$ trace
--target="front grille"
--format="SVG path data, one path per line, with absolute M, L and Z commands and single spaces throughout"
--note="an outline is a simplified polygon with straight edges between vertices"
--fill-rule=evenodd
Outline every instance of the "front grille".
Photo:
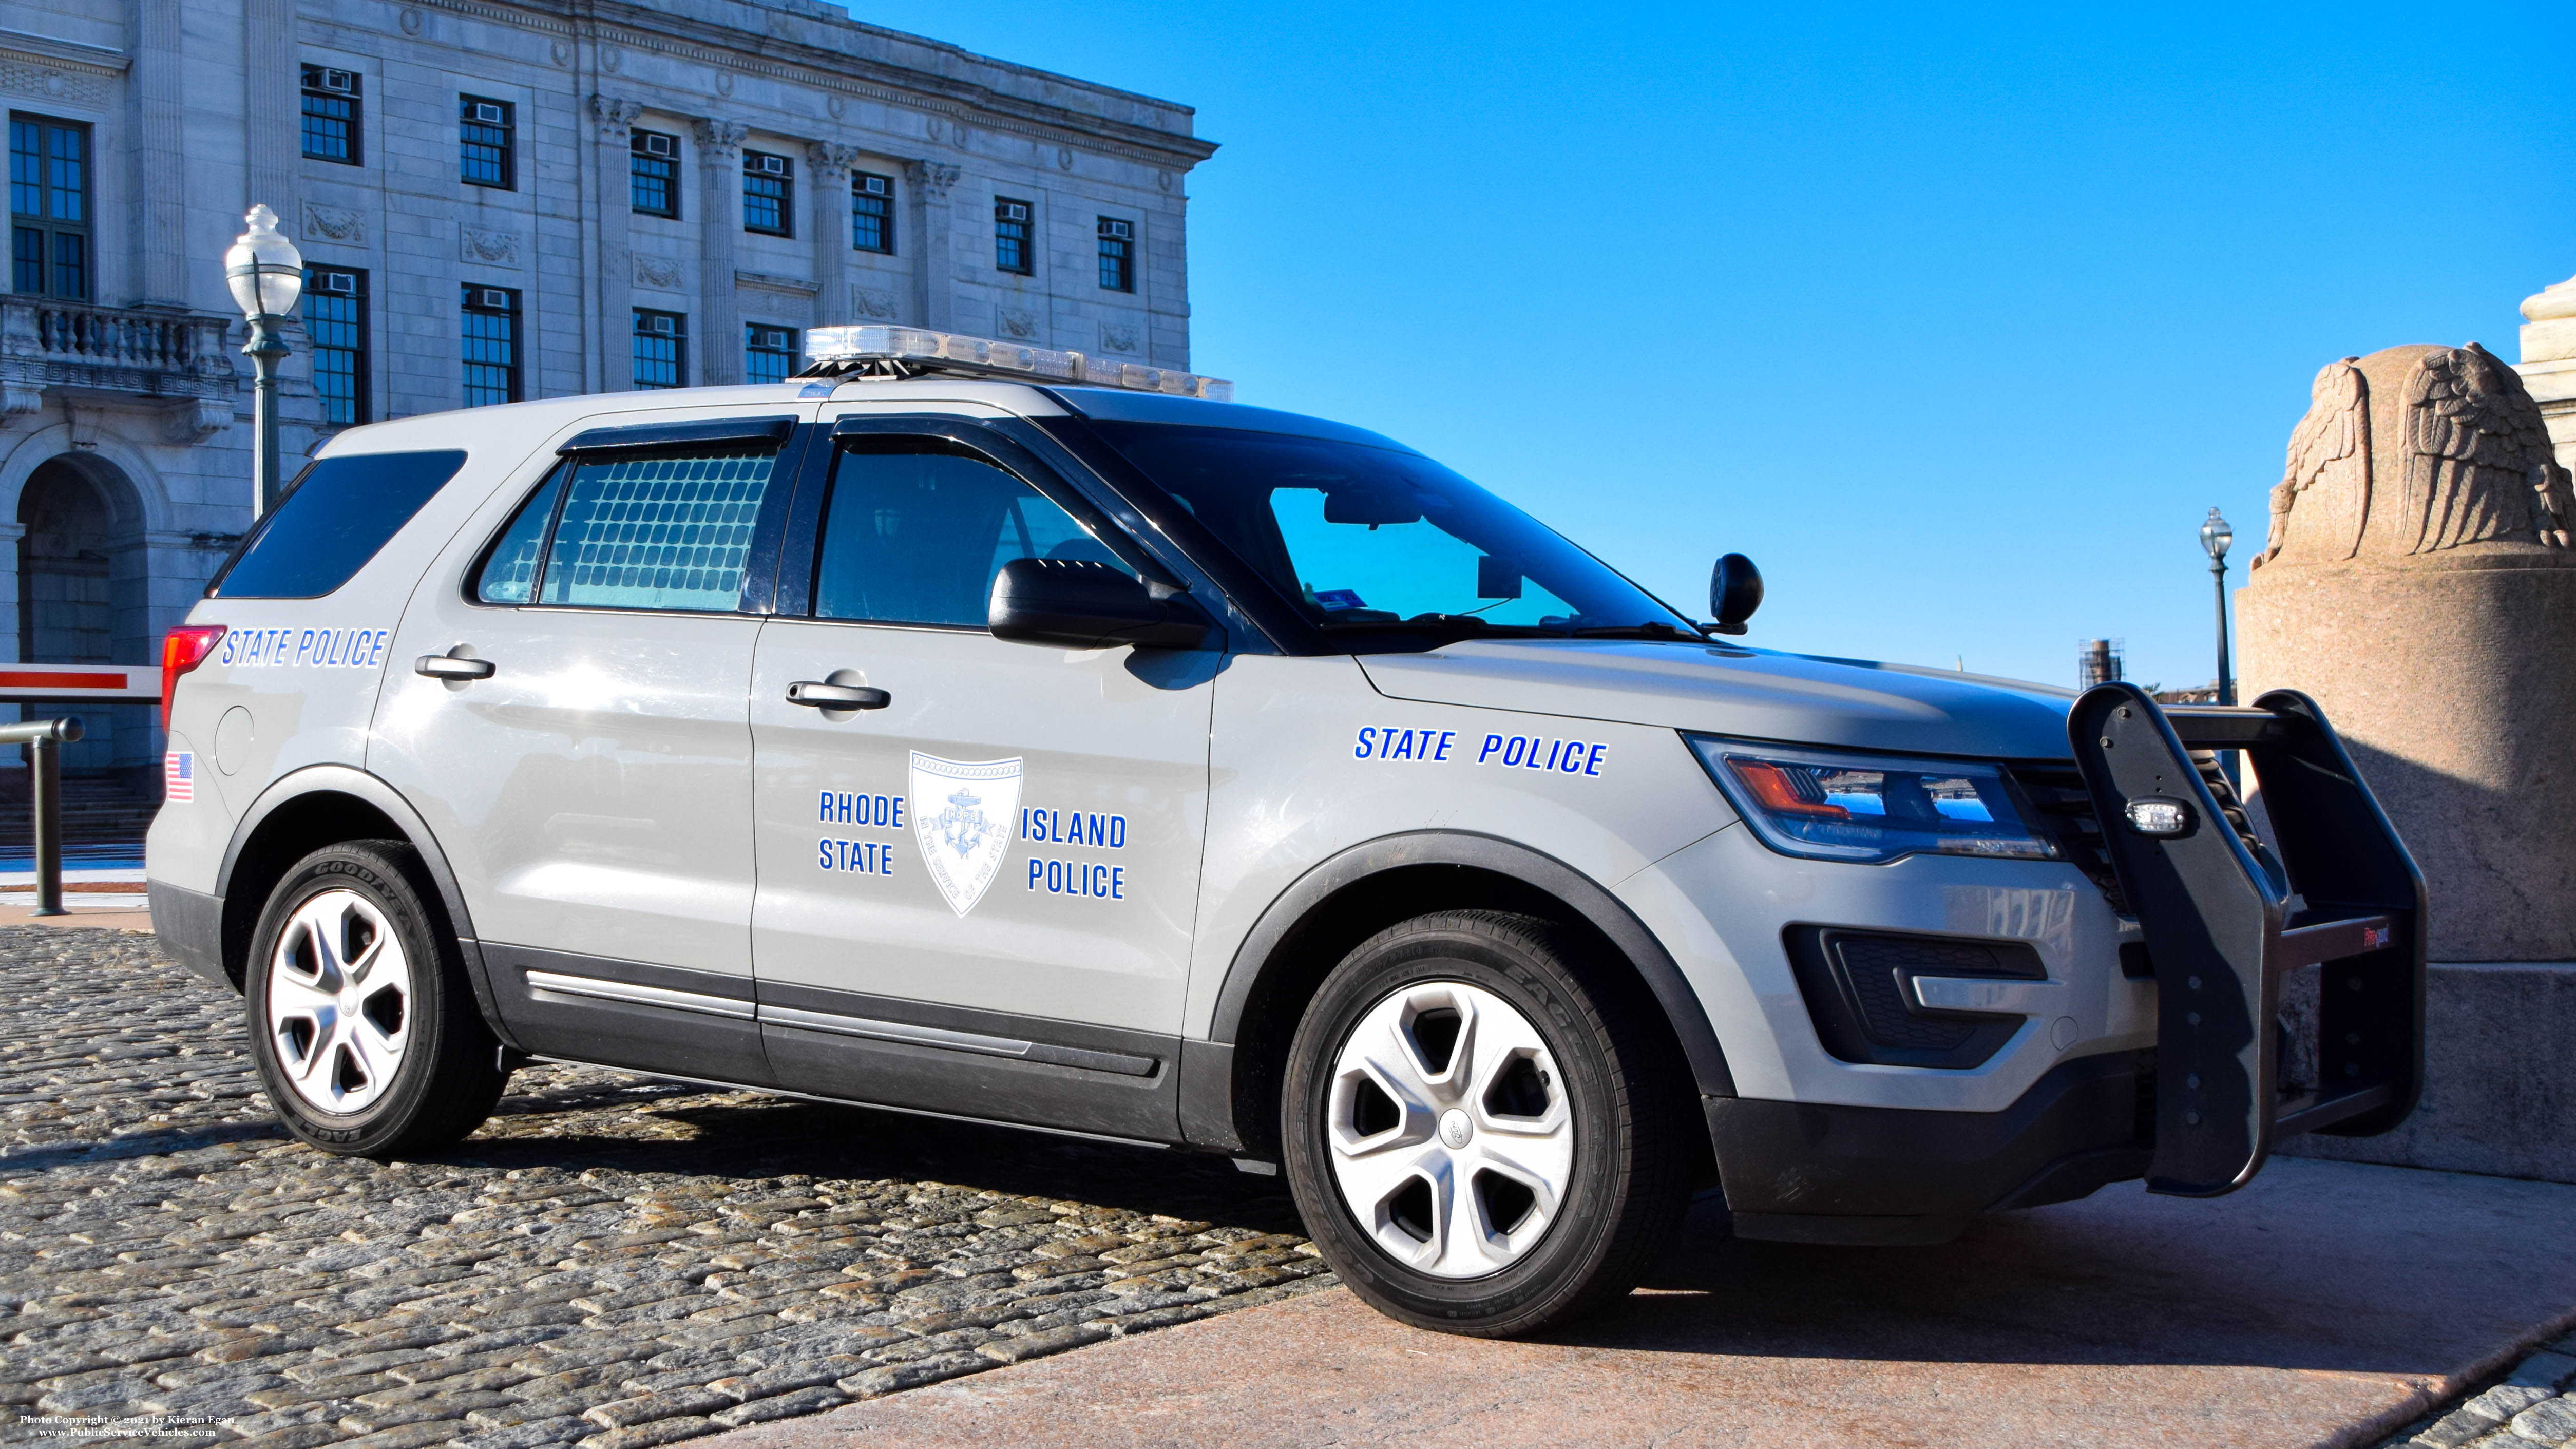
M 2064 856 L 2097 886 L 2116 913 L 2131 915 L 2103 842 L 2102 827 L 2079 772 L 2071 762 L 2011 765 L 2009 773 Z
M 2102 825 L 2077 768 L 2071 763 L 2050 762 L 2009 766 L 2007 770 L 2064 856 L 2097 886 L 2116 913 L 2132 916 L 2103 843 Z M 2255 833 L 2238 794 L 2224 774 L 2214 751 L 2193 751 L 2190 756 L 2232 830 L 2256 860 L 2285 889 L 2286 876 L 2274 855 Z
M 2191 758 L 2237 837 L 2260 866 L 2271 876 L 2276 888 L 2287 891 L 2286 872 L 2269 848 L 2254 831 L 2248 814 L 2234 786 L 2228 782 L 2215 751 L 2193 751 Z

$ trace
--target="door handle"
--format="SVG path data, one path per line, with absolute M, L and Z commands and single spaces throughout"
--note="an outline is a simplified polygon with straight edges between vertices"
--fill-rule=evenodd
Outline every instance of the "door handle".
M 495 666 L 492 661 L 449 655 L 425 655 L 415 660 L 415 672 L 422 676 L 448 681 L 463 681 L 489 678 L 495 673 Z
M 796 681 L 788 686 L 785 698 L 792 704 L 828 710 L 868 710 L 885 708 L 892 702 L 888 691 L 872 687 L 839 685 L 816 681 Z

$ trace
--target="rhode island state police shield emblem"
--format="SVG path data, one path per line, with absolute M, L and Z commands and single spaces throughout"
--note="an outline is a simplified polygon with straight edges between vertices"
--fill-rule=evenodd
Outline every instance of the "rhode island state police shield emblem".
M 916 752 L 910 755 L 910 793 L 916 836 L 929 875 L 959 917 L 969 914 L 996 876 L 1011 845 L 1016 827 L 1023 775 L 1023 759 L 959 763 Z

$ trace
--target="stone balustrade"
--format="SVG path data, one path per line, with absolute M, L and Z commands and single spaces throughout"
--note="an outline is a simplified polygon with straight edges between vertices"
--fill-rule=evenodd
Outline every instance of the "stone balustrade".
M 154 402 L 170 413 L 174 441 L 200 440 L 230 425 L 239 388 L 238 371 L 226 345 L 227 320 L 217 317 L 160 310 L 122 308 L 36 297 L 0 296 L 0 426 L 40 411 L 46 391 L 93 404 Z

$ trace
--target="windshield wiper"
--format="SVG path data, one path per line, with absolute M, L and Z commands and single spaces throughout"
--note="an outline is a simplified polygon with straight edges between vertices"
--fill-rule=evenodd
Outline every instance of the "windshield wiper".
M 1706 636 L 1699 630 L 1686 631 L 1658 621 L 1647 621 L 1633 625 L 1584 627 L 1570 630 L 1573 637 L 1630 637 L 1660 640 L 1679 640 L 1703 643 Z
M 1434 632 L 1489 633 L 1523 635 L 1556 634 L 1562 631 L 1540 630 L 1533 626 L 1496 624 L 1475 615 L 1441 613 L 1417 615 L 1407 619 L 1333 621 L 1329 619 L 1320 622 L 1319 627 L 1330 632 Z

